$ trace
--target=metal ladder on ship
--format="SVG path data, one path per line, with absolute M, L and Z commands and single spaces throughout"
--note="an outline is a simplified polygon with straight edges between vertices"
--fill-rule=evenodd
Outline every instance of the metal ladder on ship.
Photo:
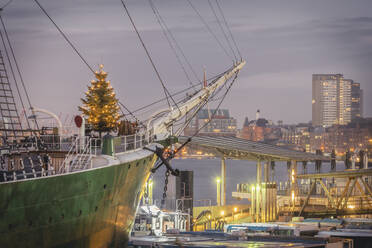
M 2 54 L 0 50 L 0 108 L 1 120 L 2 122 L 0 128 L 1 133 L 4 139 L 4 142 L 9 143 L 16 141 L 24 136 L 24 131 L 23 131 L 19 115 L 17 109 L 13 94 L 9 81 L 8 75 Z

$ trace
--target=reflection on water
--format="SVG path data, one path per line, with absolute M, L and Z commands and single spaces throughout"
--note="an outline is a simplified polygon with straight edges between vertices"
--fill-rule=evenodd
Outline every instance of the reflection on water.
M 216 178 L 220 176 L 220 159 L 172 159 L 172 165 L 180 170 L 194 170 L 194 200 L 207 199 L 212 199 L 212 204 L 216 204 Z M 236 200 L 231 197 L 231 192 L 236 190 L 236 185 L 239 183 L 254 183 L 256 179 L 256 162 L 252 161 L 238 160 L 226 160 L 226 196 L 227 204 L 235 204 L 239 203 L 244 204 L 248 201 L 240 201 Z M 164 167 L 156 172 L 153 176 L 154 180 L 154 199 L 161 199 L 164 185 L 164 176 L 165 170 Z M 287 162 L 276 162 L 275 173 L 275 181 L 279 182 L 287 180 Z M 330 171 L 330 163 L 323 163 L 322 168 L 322 172 L 326 172 Z M 314 173 L 314 163 L 307 163 L 308 173 Z M 343 162 L 337 162 L 337 171 L 345 169 Z M 302 163 L 298 162 L 298 173 L 302 173 Z

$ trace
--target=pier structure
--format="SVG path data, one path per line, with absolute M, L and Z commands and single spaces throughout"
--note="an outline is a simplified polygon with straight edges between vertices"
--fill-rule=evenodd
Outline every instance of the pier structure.
M 357 215 L 372 214 L 372 190 L 370 186 L 367 182 L 372 178 L 372 169 L 366 169 L 354 169 L 343 171 L 331 171 L 327 173 L 302 174 L 297 176 L 298 179 L 310 179 L 312 183 L 308 192 L 302 203 L 294 212 L 299 216 L 324 217 L 350 215 Z M 312 193 L 318 183 L 324 192 L 327 199 L 327 205 L 323 208 L 319 208 L 315 211 L 308 204 L 312 197 Z M 334 187 L 335 190 L 332 190 L 323 182 L 327 179 L 336 179 L 343 180 L 344 184 L 340 187 Z
M 218 207 L 226 205 L 226 159 L 235 159 L 256 161 L 256 183 L 248 184 L 238 184 L 238 192 L 233 192 L 233 196 L 239 198 L 246 198 L 251 201 L 250 211 L 251 220 L 255 222 L 267 222 L 276 220 L 278 212 L 277 203 L 277 186 L 274 181 L 275 169 L 275 161 L 287 161 L 288 169 L 288 182 L 290 186 L 290 194 L 292 202 L 292 210 L 294 210 L 298 193 L 297 180 L 297 164 L 301 161 L 306 168 L 308 161 L 315 162 L 320 171 L 322 161 L 330 161 L 332 158 L 322 155 L 321 153 L 315 154 L 291 150 L 278 146 L 232 137 L 217 137 L 195 136 L 189 144 L 191 146 L 196 146 L 213 154 L 221 159 L 220 193 L 217 202 Z M 180 137 L 179 142 L 181 143 L 186 141 L 189 137 Z

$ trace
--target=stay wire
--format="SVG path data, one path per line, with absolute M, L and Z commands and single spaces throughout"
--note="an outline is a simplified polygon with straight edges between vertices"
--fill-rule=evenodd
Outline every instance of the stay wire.
M 56 28 L 66 41 L 80 58 L 83 62 L 89 69 L 92 73 L 96 73 L 95 72 L 91 66 L 90 66 L 86 60 L 73 44 L 68 38 L 65 34 L 51 17 L 39 2 L 38 0 L 34 0 L 35 2 L 39 7 L 45 15 L 46 15 Z
M 155 104 L 159 103 L 165 100 L 166 100 L 166 98 L 162 98 L 160 99 L 155 101 L 144 106 L 134 110 L 132 113 L 136 113 L 142 110 L 152 106 Z M 191 86 L 189 87 L 179 91 L 172 94 L 172 96 L 175 96 L 187 91 L 191 89 L 192 88 Z M 214 80 L 224 74 L 231 69 L 228 69 L 228 70 L 208 79 L 207 80 L 207 81 Z M 195 84 L 194 85 L 195 87 Z
M 9 0 L 8 2 L 3 5 L 0 9 L 0 12 L 2 10 L 10 4 L 13 0 Z
M 228 24 L 227 21 L 218 1 L 219 0 L 216 0 L 216 2 L 222 17 L 226 27 L 235 46 L 235 48 L 236 48 L 241 60 L 242 60 L 242 57 L 239 47 L 238 47 L 234 37 Z
M 231 55 L 230 55 L 222 44 L 207 23 L 200 13 L 191 2 L 192 1 L 188 0 L 187 1 L 192 8 L 200 19 L 207 29 L 211 34 L 214 38 L 220 47 L 224 52 L 228 58 L 232 59 Z
M 43 6 L 42 6 L 38 0 L 34 0 L 35 2 L 39 7 L 42 11 L 49 19 L 53 24 L 65 40 L 79 57 L 82 61 L 94 75 L 95 73 L 95 72 L 92 67 L 91 67 L 87 61 L 83 56 L 77 49 L 67 36 L 57 24 L 51 17 L 47 12 Z M 121 103 L 122 106 L 129 112 L 130 112 L 125 106 Z
M 33 108 L 27 89 L 25 85 L 21 71 L 16 58 L 15 55 L 7 30 L 1 14 L 0 15 L 0 19 L 5 35 L 9 47 L 11 52 L 12 57 L 14 61 L 21 83 L 23 89 L 29 106 L 32 112 Z M 26 117 L 26 121 L 29 128 L 30 130 L 31 128 L 31 126 L 27 117 L 27 115 Z M 39 126 L 37 121 L 35 117 L 34 121 L 37 128 L 39 131 Z M 21 100 L 23 108 L 24 112 L 25 110 L 23 105 L 23 101 Z M 26 111 L 25 114 L 26 115 Z
M 169 36 L 168 36 L 167 32 L 169 32 L 164 25 L 159 16 L 160 15 L 155 8 L 154 4 L 153 4 L 152 0 L 148 0 L 155 16 L 160 26 L 167 41 L 177 60 L 187 79 L 192 87 L 194 87 L 190 78 L 181 60 L 176 51 L 174 46 L 171 41 Z
M 164 26 L 168 32 L 170 37 L 171 37 L 174 42 L 175 46 L 177 47 L 185 61 L 188 66 L 190 70 L 191 71 L 198 82 L 201 83 L 201 81 L 198 76 L 193 67 L 187 58 L 181 47 L 177 41 L 175 37 L 170 29 L 167 25 L 163 18 L 162 17 L 158 9 L 155 5 L 153 1 L 152 2 L 154 7 L 156 11 L 157 12 L 160 19 L 163 23 Z
M 190 138 L 192 138 L 196 136 L 203 128 L 209 124 L 219 109 L 226 96 L 230 90 L 232 86 L 236 80 L 238 75 L 238 72 L 236 72 L 234 79 L 232 81 L 224 94 L 221 99 L 221 100 L 214 111 L 213 112 L 211 116 L 206 123 L 199 128 Z
M 15 74 L 10 58 L 8 51 L 8 49 L 6 49 L 6 45 L 3 33 L 0 29 L 0 34 L 1 38 L 4 48 L 6 57 L 8 61 L 12 76 L 13 77 L 16 88 L 17 93 L 19 97 L 22 108 L 25 113 L 25 107 L 21 94 L 18 84 L 17 78 L 16 78 Z M 26 117 L 28 128 L 31 129 L 31 127 L 27 118 Z M 12 120 L 12 128 L 14 129 L 14 125 Z M 20 123 L 21 127 L 22 130 L 22 123 Z M 14 130 L 14 135 L 16 136 L 16 134 Z M 18 116 L 18 112 L 17 110 L 17 114 Z M 19 116 L 18 117 L 19 119 Z
M 136 121 L 137 122 L 143 126 L 146 126 L 141 122 L 143 121 L 141 121 L 133 114 L 134 113 L 130 111 L 122 102 L 118 101 L 119 104 L 133 117 Z M 122 112 L 123 114 L 125 113 L 123 112 Z
M 167 102 L 169 107 L 171 107 L 171 105 L 167 96 L 169 96 L 179 110 L 177 103 L 174 100 L 165 86 L 165 85 L 154 63 L 140 35 L 139 31 L 138 31 L 126 5 L 124 2 L 124 0 L 120 0 L 125 10 L 136 33 L 145 51 L 147 56 L 150 61 L 155 72 L 163 88 L 165 96 L 167 97 Z
M 228 37 L 221 23 L 220 19 L 217 14 L 211 2 L 211 0 L 208 0 L 209 5 L 215 17 L 219 27 L 220 27 L 221 31 L 223 34 L 227 42 L 228 46 L 232 53 L 236 61 L 238 60 L 236 55 L 233 49 L 229 39 L 228 38 Z

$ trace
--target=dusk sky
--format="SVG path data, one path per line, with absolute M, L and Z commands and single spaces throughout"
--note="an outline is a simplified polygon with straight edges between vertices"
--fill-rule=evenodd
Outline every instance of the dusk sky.
M 287 0 L 257 1 L 219 0 L 237 43 L 247 64 L 240 74 L 237 82 L 221 107 L 230 109 L 231 115 L 239 120 L 239 129 L 245 116 L 254 119 L 256 110 L 260 109 L 263 117 L 274 121 L 283 120 L 285 124 L 311 121 L 311 81 L 313 73 L 339 73 L 360 83 L 364 93 L 364 117 L 372 116 L 372 7 L 372 0 Z M 103 63 L 119 99 L 129 108 L 133 110 L 163 97 L 163 91 L 130 23 L 119 0 L 38 0 L 93 67 L 98 70 L 98 64 Z M 67 44 L 52 24 L 32 0 L 13 0 L 2 13 L 5 22 L 32 101 L 34 106 L 50 110 L 56 113 L 76 114 L 80 100 L 94 76 Z M 203 78 L 203 66 L 209 78 L 231 66 L 232 62 L 225 54 L 185 0 L 153 0 L 199 77 Z M 147 0 L 127 0 L 127 5 L 148 48 L 168 88 L 172 93 L 188 86 L 188 82 L 167 42 Z M 207 0 L 193 2 L 223 44 L 228 48 Z M 144 117 L 149 113 L 139 113 L 139 117 Z M 191 72 L 190 77 L 196 81 Z

